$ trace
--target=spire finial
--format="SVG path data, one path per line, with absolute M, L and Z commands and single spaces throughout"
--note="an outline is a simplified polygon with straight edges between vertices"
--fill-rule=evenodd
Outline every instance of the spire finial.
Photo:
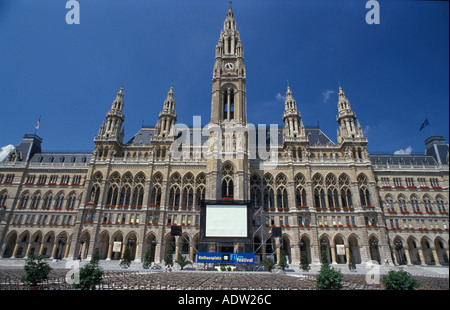
M 231 10 L 232 6 L 232 1 L 230 0 L 229 3 L 229 7 Z

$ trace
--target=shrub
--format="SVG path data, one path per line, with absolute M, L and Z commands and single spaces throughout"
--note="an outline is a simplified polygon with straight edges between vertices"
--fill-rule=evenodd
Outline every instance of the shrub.
M 186 265 L 191 264 L 192 264 L 192 262 L 186 259 L 183 255 L 179 254 L 178 253 L 178 257 L 176 261 L 175 262 L 179 264 L 181 269 L 182 271 Z
M 273 268 L 276 264 L 276 262 L 270 258 L 268 257 L 266 257 L 261 263 L 263 266 L 267 268 L 269 272 L 271 272 Z
M 356 270 L 356 264 L 354 263 L 353 256 L 350 250 L 349 260 L 348 263 L 348 267 L 350 271 Z
M 320 290 L 340 290 L 342 287 L 342 279 L 343 275 L 340 270 L 330 267 L 327 261 L 325 252 L 323 250 L 322 255 L 322 265 L 319 273 L 316 278 L 317 280 L 317 288 Z
M 383 277 L 382 281 L 384 285 L 386 290 L 413 290 L 419 287 L 419 285 L 417 281 L 411 277 L 411 275 L 407 272 L 403 270 L 398 270 L 400 271 L 389 271 L 388 275 Z
M 90 262 L 93 263 L 98 263 L 100 259 L 99 248 L 95 248 L 94 251 L 93 255 Z
M 278 265 L 284 272 L 285 268 L 288 268 L 289 267 L 286 257 L 286 253 L 285 251 L 281 251 L 280 255 L 280 259 Z
M 79 271 L 79 283 L 73 284 L 73 288 L 77 289 L 86 290 L 95 290 L 96 285 L 101 283 L 103 275 L 103 271 L 101 267 L 99 267 L 98 263 L 90 262 L 83 266 Z
M 310 266 L 308 260 L 307 255 L 305 251 L 302 251 L 301 256 L 300 266 L 303 271 L 308 271 L 310 270 Z
M 25 275 L 21 277 L 21 282 L 27 285 L 31 286 L 35 286 L 48 278 L 48 275 L 52 269 L 47 262 L 43 262 L 43 257 L 41 256 L 30 255 L 27 259 L 24 267 Z
M 123 254 L 120 264 L 120 266 L 126 268 L 124 267 L 129 267 L 131 264 L 131 253 L 129 247 L 127 246 Z
M 145 269 L 149 269 L 150 266 L 152 262 L 151 252 L 150 249 L 147 249 L 147 250 L 144 257 L 143 268 Z

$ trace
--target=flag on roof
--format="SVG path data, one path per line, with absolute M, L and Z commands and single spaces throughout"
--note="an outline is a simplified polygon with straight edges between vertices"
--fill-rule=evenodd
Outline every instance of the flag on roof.
M 421 131 L 424 127 L 429 126 L 429 123 L 427 117 L 420 127 L 419 131 Z

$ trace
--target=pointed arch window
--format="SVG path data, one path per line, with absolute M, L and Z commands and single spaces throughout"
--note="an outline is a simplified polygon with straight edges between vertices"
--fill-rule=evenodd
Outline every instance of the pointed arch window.
M 223 97 L 223 109 L 224 107 L 223 114 L 223 119 L 226 120 L 233 120 L 234 118 L 234 93 L 233 88 L 229 87 L 225 89 Z
M 274 193 L 272 188 L 270 187 L 266 187 L 264 190 L 264 208 L 274 208 L 275 205 L 274 200 Z
M 233 180 L 229 177 L 227 177 L 223 179 L 222 184 L 222 198 L 234 198 L 234 185 Z
M 135 206 L 142 206 L 143 202 L 143 194 L 144 192 L 142 186 L 139 185 L 134 188 L 132 199 L 132 205 Z

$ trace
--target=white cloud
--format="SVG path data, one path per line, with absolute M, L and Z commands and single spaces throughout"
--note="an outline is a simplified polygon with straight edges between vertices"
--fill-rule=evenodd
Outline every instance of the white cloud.
M 331 95 L 332 94 L 336 91 L 332 90 L 325 90 L 322 92 L 323 98 L 323 102 L 326 103 L 329 99 Z
M 15 149 L 15 148 L 12 144 L 1 147 L 0 156 L 0 162 L 4 160 L 9 154 L 9 153 Z
M 401 149 L 394 152 L 394 155 L 410 155 L 412 152 L 413 148 L 410 146 L 409 146 L 405 149 Z
M 367 135 L 370 130 L 371 129 L 369 125 L 366 125 L 363 129 L 363 130 L 364 135 L 368 136 Z
M 282 95 L 280 94 L 282 93 L 277 93 L 277 95 L 275 97 L 276 99 L 281 101 L 285 101 L 286 97 Z

